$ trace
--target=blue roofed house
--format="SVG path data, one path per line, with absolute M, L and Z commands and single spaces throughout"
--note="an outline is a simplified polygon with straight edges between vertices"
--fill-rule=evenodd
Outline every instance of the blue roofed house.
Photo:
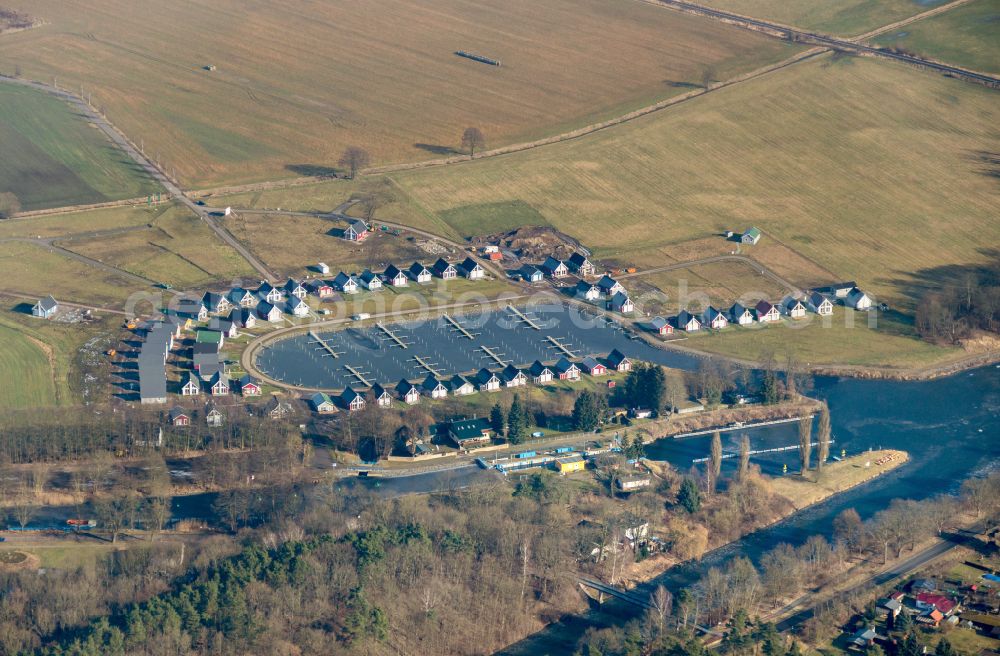
M 383 274 L 386 283 L 394 287 L 403 287 L 408 285 L 408 278 L 405 273 L 394 265 L 390 264 L 385 270 Z
M 203 295 L 202 302 L 208 312 L 214 314 L 220 314 L 228 312 L 232 308 L 232 304 L 227 297 L 221 294 L 213 292 L 207 292 Z
M 460 273 L 469 280 L 479 280 L 484 278 L 486 273 L 484 268 L 471 257 L 467 257 L 458 267 Z
M 292 315 L 301 317 L 304 316 L 308 316 L 310 312 L 310 308 L 306 301 L 299 297 L 295 296 L 291 296 L 286 303 L 287 311 Z
M 350 387 L 346 387 L 343 391 L 340 397 L 341 402 L 346 409 L 350 412 L 354 412 L 362 410 L 366 404 L 366 400 L 364 394 Z
M 362 219 L 355 219 L 350 221 L 344 231 L 343 236 L 345 240 L 359 242 L 367 238 L 370 232 L 370 227 Z
M 500 377 L 506 387 L 513 387 L 522 386 L 527 384 L 527 378 L 523 372 L 518 368 L 511 364 L 508 364 L 501 372 Z
M 551 278 L 561 278 L 567 276 L 569 272 L 567 265 L 562 261 L 550 256 L 548 256 L 544 262 L 539 266 L 545 275 Z
M 442 258 L 439 258 L 432 267 L 433 273 L 442 279 L 446 280 L 455 279 L 458 275 L 458 271 L 456 267 Z
M 524 264 L 519 271 L 520 276 L 525 282 L 532 283 L 542 282 L 544 276 L 543 272 L 532 264 Z
M 592 264 L 586 256 L 578 252 L 574 252 L 567 262 L 568 268 L 581 277 L 589 277 L 595 275 L 596 271 L 596 267 Z
M 601 295 L 601 290 L 595 285 L 582 280 L 580 280 L 575 287 L 575 294 L 578 298 L 582 298 L 588 301 L 595 301 L 599 299 Z
M 408 268 L 408 273 L 414 281 L 420 284 L 430 283 L 432 279 L 432 272 L 419 262 L 415 262 Z
M 480 391 L 486 391 L 486 392 L 499 390 L 501 386 L 501 379 L 494 373 L 485 367 L 479 370 L 476 376 L 476 382 Z
M 382 289 L 383 285 L 381 278 L 369 269 L 365 269 L 359 277 L 362 286 L 363 286 L 370 291 L 377 291 Z
M 633 312 L 635 308 L 634 304 L 627 293 L 623 291 L 619 291 L 612 297 L 609 303 L 610 309 L 613 311 L 624 314 L 628 314 Z
M 358 290 L 358 285 L 357 281 L 354 277 L 343 272 L 339 272 L 333 281 L 333 286 L 338 290 L 346 294 L 355 294 Z
M 597 286 L 603 294 L 609 297 L 613 297 L 617 293 L 626 291 L 623 285 L 614 279 L 607 275 L 605 275 L 597 282 Z
M 423 393 L 430 396 L 433 399 L 438 399 L 448 397 L 448 387 L 440 380 L 432 374 L 428 374 L 422 383 Z
M 400 399 L 409 405 L 413 405 L 419 402 L 420 398 L 420 391 L 418 387 L 405 379 L 403 379 L 396 385 L 395 390 Z
M 709 306 L 703 313 L 701 319 L 702 324 L 708 326 L 712 329 L 719 330 L 726 328 L 729 323 L 729 321 L 725 314 L 712 306 Z

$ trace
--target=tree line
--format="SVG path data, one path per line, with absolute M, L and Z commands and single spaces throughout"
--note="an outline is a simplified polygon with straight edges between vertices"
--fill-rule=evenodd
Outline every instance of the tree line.
M 919 335 L 928 341 L 936 343 L 956 343 L 978 329 L 995 333 L 1000 331 L 1000 265 L 994 264 L 992 268 L 978 273 L 967 273 L 959 282 L 926 291 L 919 299 L 915 315 L 915 326 Z

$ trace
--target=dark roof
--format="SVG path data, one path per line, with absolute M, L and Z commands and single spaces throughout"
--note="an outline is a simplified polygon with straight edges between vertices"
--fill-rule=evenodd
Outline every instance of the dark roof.
M 552 371 L 551 367 L 548 367 L 538 360 L 535 360 L 529 368 L 529 372 L 532 376 L 536 377 L 542 374 L 546 370 Z
M 383 397 L 389 393 L 382 385 L 376 383 L 372 386 L 371 391 L 376 399 Z
M 577 282 L 576 288 L 579 293 L 585 293 L 594 288 L 596 288 L 594 284 L 581 280 Z
M 659 330 L 666 326 L 670 324 L 667 319 L 663 317 L 657 316 L 650 320 L 650 324 L 654 329 Z
M 454 265 L 453 265 L 442 258 L 439 258 L 434 264 L 432 268 L 434 273 L 441 275 L 449 269 L 454 269 Z
M 300 283 L 291 278 L 289 278 L 284 285 L 284 289 L 290 293 L 297 289 L 297 288 L 302 287 Z
M 349 281 L 353 281 L 353 277 L 348 275 L 343 272 L 339 272 L 335 278 L 333 282 L 334 286 L 342 287 L 348 284 Z
M 614 367 L 619 366 L 623 362 L 627 361 L 629 359 L 617 349 L 615 349 L 608 355 L 607 359 L 610 365 Z
M 257 305 L 256 309 L 259 314 L 264 315 L 270 314 L 272 310 L 276 309 L 276 306 L 267 301 L 262 301 Z
M 432 391 L 438 387 L 444 385 L 437 377 L 432 374 L 428 374 L 428 375 L 422 382 L 422 386 L 425 390 Z
M 492 378 L 497 377 L 495 373 L 486 368 L 481 368 L 476 375 L 476 379 L 479 384 L 485 384 L 491 380 Z
M 417 388 L 416 386 L 405 379 L 403 379 L 396 385 L 395 390 L 402 396 L 406 394 L 410 391 Z
M 578 268 L 590 262 L 584 255 L 578 252 L 574 252 L 568 260 L 568 264 L 576 268 Z
M 367 284 L 374 280 L 378 280 L 378 275 L 366 268 L 360 275 L 360 279 Z
M 431 273 L 425 266 L 418 262 L 414 262 L 409 268 L 408 270 L 410 274 L 416 277 L 425 273 Z
M 582 363 L 583 367 L 589 370 L 592 370 L 597 367 L 602 366 L 597 360 L 597 359 L 591 356 L 588 356 L 583 359 Z
M 465 440 L 482 439 L 486 432 L 490 431 L 490 425 L 487 419 L 483 418 L 477 418 L 475 419 L 468 419 L 450 422 L 448 432 L 453 438 L 460 441 Z
M 459 266 L 466 272 L 470 272 L 476 268 L 481 268 L 478 262 L 477 262 L 471 257 L 467 257 Z
M 399 277 L 402 271 L 394 265 L 390 264 L 385 270 L 383 275 L 387 278 L 391 280 Z
M 354 400 L 359 397 L 363 399 L 364 395 L 360 392 L 355 390 L 351 387 L 346 387 L 341 394 L 340 397 L 345 404 L 350 404 Z
M 58 305 L 57 301 L 55 300 L 53 296 L 49 295 L 41 299 L 37 302 L 37 306 L 44 311 L 51 311 L 57 309 Z
M 181 416 L 191 418 L 182 408 L 178 407 L 173 407 L 169 412 L 168 416 L 171 422 L 173 422 Z
M 596 285 L 602 290 L 609 290 L 615 287 L 619 283 L 608 275 L 603 275 Z
M 619 290 L 612 298 L 612 307 L 623 307 L 626 303 L 630 301 L 629 295 L 625 292 Z
M 248 374 L 244 374 L 240 379 L 239 384 L 241 388 L 251 384 L 259 387 L 259 383 L 255 380 Z
M 350 221 L 348 225 L 358 231 L 368 230 L 369 227 L 364 220 L 360 219 L 355 219 Z
M 464 386 L 473 384 L 464 376 L 459 374 L 455 374 L 448 382 L 449 389 L 453 391 L 458 389 Z
M 566 357 L 562 357 L 555 365 L 556 370 L 561 373 L 565 373 L 573 368 L 579 368 L 576 364 L 572 362 Z
M 762 315 L 767 313 L 771 311 L 774 307 L 771 303 L 765 300 L 761 300 L 756 304 L 755 308 L 758 313 Z
M 322 392 L 316 392 L 309 397 L 310 401 L 314 407 L 318 407 L 322 404 L 332 404 L 332 400 L 330 398 L 326 393 Z
M 676 318 L 677 327 L 682 328 L 688 325 L 689 322 L 693 319 L 699 323 L 701 323 L 699 319 L 685 310 L 680 311 Z
M 541 268 L 546 272 L 551 274 L 555 272 L 557 268 L 561 266 L 565 266 L 563 262 L 557 259 L 552 256 L 548 256 L 545 261 L 541 264 Z
M 729 312 L 730 318 L 735 321 L 741 316 L 750 310 L 737 301 L 730 307 Z
M 501 378 L 506 381 L 510 381 L 516 379 L 519 375 L 523 375 L 523 372 L 512 364 L 508 364 L 501 372 Z
M 520 269 L 520 274 L 525 278 L 530 278 L 542 275 L 542 271 L 538 269 L 535 265 L 529 264 L 524 264 Z

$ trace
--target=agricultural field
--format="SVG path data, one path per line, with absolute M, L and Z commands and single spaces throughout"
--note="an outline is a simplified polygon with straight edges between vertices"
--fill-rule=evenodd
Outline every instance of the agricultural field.
M 179 288 L 186 288 L 204 284 L 221 279 L 228 280 L 243 277 L 253 278 L 254 272 L 244 260 L 226 244 L 220 241 L 207 225 L 184 206 L 172 206 L 152 220 L 148 229 L 133 231 L 108 237 L 66 239 L 59 242 L 60 246 L 134 274 Z
M 879 299 L 908 311 L 929 279 L 934 285 L 992 258 L 987 245 L 1000 243 L 1000 224 L 994 219 L 997 200 L 996 171 L 990 154 L 1000 150 L 1000 109 L 995 91 L 887 62 L 826 55 L 580 139 L 500 157 L 445 167 L 392 174 L 397 187 L 408 195 L 397 210 L 405 217 L 415 206 L 446 219 L 463 235 L 480 234 L 479 214 L 455 211 L 488 203 L 519 202 L 533 208 L 553 226 L 593 248 L 596 258 L 627 262 L 634 252 L 644 254 L 644 266 L 653 266 L 649 251 L 756 225 L 764 231 L 762 246 L 774 241 L 795 252 L 812 277 L 855 279 Z M 765 248 L 745 247 L 742 253 L 754 257 Z M 734 247 L 720 238 L 721 248 Z
M 40 407 L 57 405 L 57 398 L 53 372 L 44 346 L 19 331 L 0 323 L 0 342 L 4 345 L 0 352 L 0 375 L 7 381 L 17 380 L 19 384 L 5 384 L 0 387 L 0 409 L 6 409 L 26 407 Z
M 0 39 L 0 57 L 9 71 L 19 65 L 25 77 L 47 81 L 55 77 L 67 88 L 83 88 L 118 127 L 176 173 L 184 186 L 195 187 L 331 172 L 346 145 L 359 145 L 370 151 L 375 165 L 453 155 L 465 126 L 478 125 L 493 146 L 535 139 L 612 117 L 702 85 L 706 79 L 723 79 L 789 57 L 797 48 L 751 32 L 637 2 L 605 2 L 601 0 L 520 0 L 488 4 L 457 0 L 363 0 L 347 3 L 317 3 L 306 0 L 253 4 L 232 0 L 137 5 L 130 0 L 101 0 L 72 4 L 62 0 L 9 0 L 12 9 L 29 10 L 47 24 Z M 503 61 L 497 68 L 455 56 L 455 50 L 473 51 Z
M 12 219 L 0 222 L 0 240 L 10 238 L 56 238 L 97 231 L 113 230 L 150 224 L 174 206 L 168 203 L 150 207 L 140 206 L 117 208 L 104 208 L 61 214 L 54 214 Z
M 816 30 L 837 35 L 857 35 L 926 11 L 946 2 L 946 0 L 840 0 L 833 2 L 826 0 L 702 0 L 704 5 L 756 18 L 769 20 L 792 26 Z
M 51 294 L 58 299 L 118 308 L 122 307 L 129 296 L 138 290 L 135 282 L 110 272 L 106 272 L 62 254 L 50 251 L 36 244 L 25 242 L 0 242 L 0 278 L 3 282 L 0 289 L 40 296 Z
M 785 320 L 779 324 L 730 327 L 722 331 L 695 333 L 683 343 L 686 348 L 743 359 L 757 359 L 771 353 L 780 358 L 791 351 L 800 362 L 812 365 L 845 365 L 898 367 L 913 368 L 946 362 L 965 355 L 961 349 L 935 346 L 919 339 L 910 324 L 904 320 L 882 313 L 878 314 L 876 326 L 869 326 L 869 315 L 837 306 L 831 318 L 821 318 L 815 315 L 799 320 Z
M 23 211 L 79 204 L 95 203 L 141 196 L 158 191 L 158 186 L 136 164 L 109 141 L 101 131 L 85 122 L 68 106 L 61 101 L 42 92 L 10 84 L 0 84 L 0 141 L 3 145 L 3 156 L 0 160 L 0 193 L 14 193 Z M 18 35 L 3 36 L 0 46 Z M 17 33 L 27 35 L 30 31 Z
M 894 47 L 952 64 L 988 73 L 1000 73 L 1000 0 L 975 0 L 967 4 L 885 34 L 874 40 L 877 45 Z

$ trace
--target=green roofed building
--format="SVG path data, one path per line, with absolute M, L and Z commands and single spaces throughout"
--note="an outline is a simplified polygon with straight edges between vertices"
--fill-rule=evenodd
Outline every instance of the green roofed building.
M 492 430 L 488 420 L 484 418 L 469 419 L 451 422 L 448 429 L 448 438 L 460 448 L 467 448 L 482 445 L 490 442 Z

